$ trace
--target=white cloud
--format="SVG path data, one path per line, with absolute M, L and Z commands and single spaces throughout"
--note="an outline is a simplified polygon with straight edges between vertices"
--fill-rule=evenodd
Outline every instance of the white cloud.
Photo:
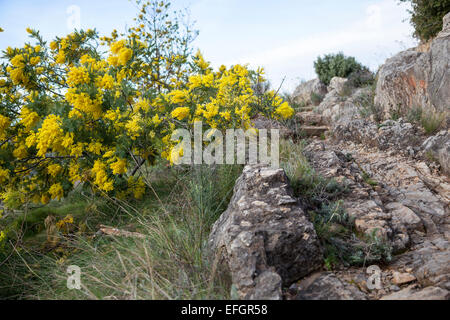
M 284 77 L 287 77 L 282 89 L 292 91 L 300 79 L 307 79 L 315 77 L 313 69 L 313 61 L 320 55 L 341 51 L 348 55 L 356 56 L 358 60 L 375 70 L 390 56 L 408 47 L 412 47 L 416 44 L 415 40 L 411 37 L 412 29 L 406 20 L 408 19 L 407 6 L 403 5 L 397 5 L 396 1 L 388 0 L 381 0 L 367 6 L 363 17 L 339 30 L 333 30 L 299 39 L 292 39 L 287 44 L 262 52 L 240 57 L 232 57 L 227 64 L 244 63 L 248 62 L 253 66 L 264 66 L 269 77 L 275 86 L 279 85 Z

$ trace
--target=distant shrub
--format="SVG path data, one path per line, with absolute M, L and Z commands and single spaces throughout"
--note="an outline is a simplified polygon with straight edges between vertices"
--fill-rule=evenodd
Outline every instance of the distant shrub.
M 365 87 L 373 85 L 375 81 L 375 74 L 366 68 L 364 66 L 363 69 L 352 72 L 348 77 L 348 80 L 345 85 L 350 87 L 355 88 Z
M 402 2 L 411 2 L 412 6 L 412 10 L 409 12 L 412 14 L 411 23 L 415 30 L 414 36 L 421 40 L 426 41 L 432 38 L 443 29 L 443 17 L 450 12 L 450 0 L 399 0 Z
M 348 57 L 341 53 L 336 54 L 332 54 L 326 55 L 323 58 L 319 56 L 314 64 L 315 70 L 321 82 L 327 85 L 329 85 L 332 78 L 335 77 L 341 77 L 345 78 L 349 77 L 353 73 L 362 71 L 366 72 L 369 70 L 360 63 L 353 57 Z
M 320 105 L 320 104 L 324 99 L 324 95 L 321 95 L 314 92 L 312 92 L 310 98 L 311 96 L 311 101 L 314 106 L 316 106 Z

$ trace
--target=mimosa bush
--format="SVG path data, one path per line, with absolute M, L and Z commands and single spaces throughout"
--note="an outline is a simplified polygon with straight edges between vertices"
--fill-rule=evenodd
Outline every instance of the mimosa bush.
M 114 30 L 109 37 L 100 37 L 95 29 L 81 30 L 47 43 L 36 30 L 28 29 L 31 41 L 21 48 L 7 48 L 3 53 L 3 62 L 0 69 L 0 190 L 3 203 L 18 206 L 31 202 L 47 204 L 51 199 L 61 200 L 79 182 L 89 183 L 98 192 L 117 197 L 142 197 L 145 190 L 139 168 L 146 163 L 150 165 L 159 159 L 169 159 L 174 143 L 169 139 L 176 128 L 192 128 L 194 121 L 202 121 L 206 129 L 252 128 L 252 119 L 257 113 L 276 118 L 287 118 L 293 115 L 293 109 L 272 91 L 257 95 L 251 87 L 264 81 L 262 69 L 253 71 L 242 65 L 213 69 L 199 51 L 194 55 L 191 45 L 197 33 L 177 16 L 169 14 L 169 3 L 152 1 L 144 3 L 138 2 L 142 9 L 135 21 L 137 25 L 120 34 Z

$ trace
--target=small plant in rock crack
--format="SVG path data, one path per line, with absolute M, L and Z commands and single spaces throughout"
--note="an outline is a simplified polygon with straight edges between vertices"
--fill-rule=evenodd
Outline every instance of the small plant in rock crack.
M 369 265 L 375 263 L 389 263 L 392 259 L 392 253 L 393 249 L 391 245 L 383 238 L 377 235 L 377 230 L 373 230 L 370 235 L 365 235 L 362 239 L 363 241 L 358 244 L 354 245 L 354 253 L 350 257 L 350 263 L 353 265 Z
M 331 270 L 340 263 L 346 264 L 346 262 L 353 252 L 347 239 L 351 239 L 353 236 L 353 227 L 354 223 L 353 218 L 348 215 L 344 208 L 343 199 L 326 204 L 325 203 L 316 211 L 311 211 L 310 214 L 311 219 L 315 227 L 316 232 L 324 248 L 324 261 L 325 267 L 329 270 Z
M 379 105 L 374 102 L 374 93 L 369 94 L 365 93 L 362 93 L 355 98 L 355 103 L 358 107 L 359 114 L 364 118 L 367 118 L 373 116 L 374 120 L 378 123 L 382 122 L 383 116 L 383 108 Z
M 318 94 L 314 92 L 312 92 L 310 96 L 312 104 L 315 106 L 316 106 L 320 105 L 323 100 L 324 100 L 325 96 L 323 95 Z

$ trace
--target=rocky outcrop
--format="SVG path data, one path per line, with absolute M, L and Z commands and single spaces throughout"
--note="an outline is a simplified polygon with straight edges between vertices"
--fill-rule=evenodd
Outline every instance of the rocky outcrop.
M 331 81 L 328 93 L 316 110 L 323 118 L 326 123 L 333 127 L 334 127 L 340 124 L 344 124 L 352 120 L 361 118 L 361 115 L 366 112 L 367 106 L 372 102 L 373 98 L 372 89 L 368 87 L 360 88 L 354 88 L 350 86 L 347 79 L 335 77 Z
M 300 281 L 297 287 L 295 287 L 296 293 L 295 299 L 298 300 L 367 300 L 366 295 L 358 289 L 355 285 L 342 281 L 332 272 L 323 272 L 314 274 Z
M 399 148 L 408 152 L 413 152 L 418 151 L 422 140 L 421 139 L 417 129 L 411 124 L 400 118 L 398 121 L 388 120 L 378 125 L 370 120 L 360 119 L 354 119 L 356 120 L 345 121 L 336 125 L 334 129 L 334 136 L 337 140 L 352 141 L 363 144 L 370 147 L 376 147 L 381 150 L 385 150 L 391 148 Z
M 414 287 L 416 286 L 412 286 L 402 290 L 385 296 L 380 299 L 383 300 L 446 300 L 450 299 L 450 291 L 436 287 L 429 287 L 422 289 L 418 289 Z
M 422 148 L 426 155 L 430 155 L 437 160 L 440 164 L 444 173 L 450 175 L 450 130 L 444 130 L 433 136 L 429 138 L 423 143 Z
M 446 239 L 439 237 L 435 237 L 431 239 L 426 239 L 417 245 L 414 249 L 395 258 L 395 260 L 390 267 L 395 268 L 399 268 L 408 269 L 413 276 L 417 279 L 418 283 L 424 287 L 431 286 L 439 287 L 446 290 L 450 290 L 450 242 Z
M 388 60 L 381 68 L 378 74 L 378 79 L 376 91 L 375 102 L 383 107 L 385 115 L 389 115 L 393 111 L 406 113 L 410 109 L 414 107 L 426 107 L 441 112 L 450 110 L 450 28 L 449 24 L 450 18 L 450 13 L 444 17 L 444 29 L 432 42 L 428 52 L 420 52 L 415 49 L 410 49 L 400 53 Z
M 312 104 L 311 96 L 314 94 L 322 97 L 327 94 L 327 86 L 318 79 L 314 79 L 303 83 L 298 86 L 295 90 L 292 96 L 295 102 L 302 103 L 307 105 Z
M 237 181 L 231 201 L 228 208 L 214 225 L 209 240 L 209 246 L 228 266 L 231 272 L 233 282 L 241 299 L 281 299 L 281 289 L 283 284 L 287 286 L 322 266 L 322 251 L 314 227 L 299 205 L 296 199 L 292 195 L 287 177 L 283 169 L 273 169 L 261 166 L 246 166 L 241 176 Z
M 344 92 L 345 86 L 348 81 L 346 78 L 337 77 L 333 77 L 331 80 L 329 85 L 328 88 L 327 87 L 329 93 L 333 91 L 335 91 L 338 95 L 342 95 Z

